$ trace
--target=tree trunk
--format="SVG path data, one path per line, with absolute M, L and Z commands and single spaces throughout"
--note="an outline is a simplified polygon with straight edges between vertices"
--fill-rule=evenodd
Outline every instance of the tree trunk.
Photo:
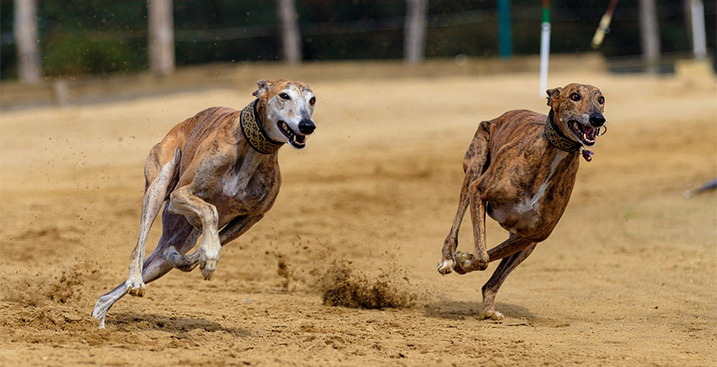
M 297 64 L 301 62 L 302 58 L 300 33 L 294 1 L 295 0 L 277 0 L 277 13 L 280 24 L 282 57 L 288 64 Z
M 424 59 L 426 30 L 426 24 L 428 5 L 428 0 L 406 0 L 407 8 L 404 37 L 404 60 L 408 63 L 419 63 Z
M 160 76 L 169 75 L 175 70 L 174 32 L 173 34 L 173 11 L 172 0 L 148 0 L 149 26 L 149 59 L 151 72 L 155 75 Z
M 14 32 L 18 56 L 18 72 L 20 79 L 23 83 L 36 84 L 42 80 L 39 47 L 39 43 L 37 23 L 37 4 L 36 0 L 14 0 Z
M 660 41 L 658 23 L 657 12 L 655 0 L 639 0 L 639 17 L 641 37 L 642 55 L 643 59 L 646 63 L 648 72 L 653 73 L 657 73 L 660 56 Z

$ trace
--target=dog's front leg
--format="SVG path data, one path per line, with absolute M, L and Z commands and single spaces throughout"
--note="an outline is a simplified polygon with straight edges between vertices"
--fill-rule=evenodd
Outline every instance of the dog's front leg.
M 233 219 L 232 221 L 219 231 L 219 240 L 222 247 L 229 242 L 239 237 L 245 233 L 265 215 L 261 214 L 256 216 L 240 216 Z M 199 264 L 200 252 L 195 252 L 188 255 L 182 255 L 175 247 L 171 246 L 164 250 L 163 256 L 166 261 L 173 267 L 183 271 L 191 271 Z
M 259 215 L 251 216 L 241 216 L 234 219 L 228 224 L 219 232 L 219 236 L 220 242 L 222 246 L 246 233 L 251 227 L 264 217 L 264 213 Z
M 218 231 L 218 213 L 215 206 L 206 202 L 192 193 L 189 186 L 184 186 L 175 190 L 170 196 L 170 205 L 169 209 L 170 213 L 185 215 L 191 224 L 200 224 L 202 232 L 202 240 L 198 251 L 199 255 L 199 265 L 203 275 L 206 280 L 210 280 L 218 264 L 221 247 Z

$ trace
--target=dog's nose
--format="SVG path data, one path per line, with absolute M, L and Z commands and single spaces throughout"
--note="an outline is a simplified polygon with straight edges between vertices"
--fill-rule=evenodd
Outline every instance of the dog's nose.
M 598 127 L 602 126 L 605 122 L 606 120 L 602 114 L 597 112 L 590 115 L 589 120 L 590 124 L 594 126 L 594 127 Z
M 299 122 L 299 129 L 302 134 L 310 134 L 314 131 L 316 127 L 313 121 L 309 119 L 304 119 Z

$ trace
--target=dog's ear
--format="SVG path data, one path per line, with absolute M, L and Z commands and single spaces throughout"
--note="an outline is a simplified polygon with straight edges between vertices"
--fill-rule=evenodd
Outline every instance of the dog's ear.
M 546 90 L 547 98 L 547 105 L 552 107 L 551 102 L 560 95 L 563 89 L 564 88 L 558 87 L 556 88 Z
M 258 89 L 251 95 L 253 95 L 258 98 L 263 95 L 267 93 L 271 88 L 273 84 L 273 82 L 268 80 L 258 80 L 257 83 Z

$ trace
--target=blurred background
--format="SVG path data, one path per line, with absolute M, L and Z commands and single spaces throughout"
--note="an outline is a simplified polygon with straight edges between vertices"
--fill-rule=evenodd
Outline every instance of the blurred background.
M 697 0 L 631 0 L 613 1 L 614 14 L 604 41 L 598 49 L 593 49 L 590 42 L 611 0 L 499 0 L 495 1 L 445 0 L 193 0 L 112 1 L 107 0 L 0 0 L 0 77 L 3 82 L 18 80 L 30 83 L 89 74 L 127 74 L 151 70 L 158 75 L 170 74 L 179 66 L 266 61 L 292 63 L 337 60 L 404 60 L 415 63 L 424 59 L 500 57 L 504 59 L 539 53 L 540 31 L 545 9 L 550 9 L 549 18 L 552 28 L 550 50 L 556 54 L 597 53 L 606 58 L 610 67 L 619 72 L 643 72 L 647 63 L 658 73 L 674 73 L 674 60 L 693 57 L 708 58 L 715 49 L 717 2 Z

